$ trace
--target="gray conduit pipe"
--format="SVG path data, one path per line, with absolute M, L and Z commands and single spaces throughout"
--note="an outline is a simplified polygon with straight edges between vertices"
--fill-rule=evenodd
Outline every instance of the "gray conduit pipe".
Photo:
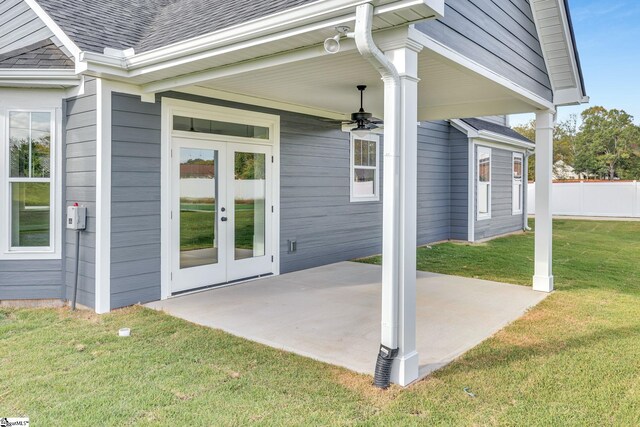
M 74 278 L 73 295 L 71 308 L 73 312 L 76 310 L 77 293 L 78 287 L 79 265 L 80 236 L 80 230 L 76 228 L 75 232 L 76 236 L 75 247 L 75 271 Z
M 367 3 L 357 6 L 355 29 L 353 36 L 359 53 L 372 64 L 380 74 L 384 83 L 384 118 L 385 122 L 384 161 L 384 179 L 383 189 L 385 196 L 383 200 L 383 218 L 386 223 L 383 229 L 383 267 L 381 343 L 376 365 L 374 383 L 378 388 L 387 388 L 390 383 L 391 366 L 398 353 L 398 318 L 400 251 L 395 243 L 400 235 L 400 182 L 399 175 L 400 153 L 399 146 L 401 137 L 400 122 L 401 92 L 399 73 L 393 64 L 375 44 L 372 35 L 373 5 Z

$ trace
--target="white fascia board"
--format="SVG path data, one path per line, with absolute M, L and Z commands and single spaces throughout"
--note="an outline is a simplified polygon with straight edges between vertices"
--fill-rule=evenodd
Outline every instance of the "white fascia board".
M 478 133 L 478 138 L 484 140 L 499 143 L 529 150 L 533 150 L 535 148 L 535 144 L 518 139 L 510 137 L 496 133 L 484 130 L 480 130 Z
M 450 61 L 483 77 L 509 90 L 520 99 L 540 110 L 555 110 L 554 104 L 503 76 L 463 55 L 449 47 L 421 32 L 415 31 L 414 39 L 425 47 Z
M 76 75 L 74 70 L 64 69 L 2 69 L 0 72 L 0 87 L 70 87 L 79 85 L 81 81 L 80 77 Z
M 466 134 L 468 138 L 477 138 L 478 134 L 477 130 L 463 121 L 459 119 L 451 119 L 450 122 L 453 127 L 465 134 Z
M 535 144 L 524 141 L 497 133 L 484 130 L 477 130 L 463 121 L 458 119 L 453 119 L 449 121 L 453 127 L 466 134 L 468 138 L 483 143 L 489 142 L 498 145 L 503 145 L 511 148 L 515 147 L 520 149 L 524 149 L 532 151 L 535 147 Z
M 43 22 L 53 33 L 54 35 L 72 55 L 74 59 L 74 62 L 78 63 L 79 55 L 81 51 L 78 47 L 43 9 L 37 2 L 36 0 L 24 0 L 26 4 L 30 7 Z
M 589 102 L 589 96 L 583 96 L 579 88 L 568 88 L 554 91 L 554 104 L 557 106 L 568 106 L 577 105 Z
M 558 5 L 561 17 L 562 17 L 563 29 L 568 46 L 568 50 L 571 63 L 571 69 L 576 82 L 578 96 L 575 102 L 580 103 L 584 103 L 586 97 L 588 103 L 588 98 L 584 92 L 583 94 L 578 61 L 574 47 L 575 43 L 572 36 L 573 34 L 569 25 L 568 12 L 565 7 L 566 3 L 562 0 L 558 0 Z
M 554 0 L 555 6 L 558 10 L 562 23 L 562 29 L 564 36 L 564 40 L 567 45 L 567 50 L 569 54 L 570 64 L 570 70 L 576 83 L 576 87 L 560 89 L 552 88 L 554 96 L 554 106 L 564 106 L 577 105 L 589 102 L 589 97 L 583 93 L 582 88 L 578 62 L 574 48 L 574 42 L 569 24 L 567 11 L 563 0 Z M 540 21 L 546 18 L 538 13 L 534 4 L 531 4 L 531 8 L 534 22 L 538 35 L 540 35 L 539 25 Z M 540 40 L 543 57 L 546 66 L 550 61 L 548 52 L 545 48 L 545 44 Z M 547 65 L 546 72 L 551 76 Z
M 335 27 L 355 20 L 355 7 L 369 2 L 365 0 L 323 0 L 228 28 L 150 51 L 126 57 L 120 57 L 95 53 L 85 53 L 81 55 L 91 71 L 97 66 L 113 69 L 119 68 L 127 71 L 125 76 L 132 77 L 183 64 L 278 40 L 313 31 Z M 444 16 L 444 0 L 400 0 L 387 2 L 376 7 L 374 12 L 376 16 L 409 8 L 423 8 L 425 13 L 424 19 Z

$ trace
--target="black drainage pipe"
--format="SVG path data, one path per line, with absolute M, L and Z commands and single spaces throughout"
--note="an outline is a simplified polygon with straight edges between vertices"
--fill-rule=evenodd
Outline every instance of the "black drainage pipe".
M 390 384 L 390 378 L 393 359 L 398 355 L 398 348 L 394 349 L 391 349 L 381 344 L 377 359 L 374 378 L 374 385 L 379 388 L 384 389 L 388 388 Z

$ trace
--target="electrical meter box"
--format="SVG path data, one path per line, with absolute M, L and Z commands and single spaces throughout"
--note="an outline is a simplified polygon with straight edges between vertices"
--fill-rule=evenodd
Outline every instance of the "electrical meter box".
M 84 230 L 86 227 L 86 222 L 87 208 L 83 206 L 80 206 L 76 205 L 67 207 L 67 224 L 65 228 L 75 230 Z

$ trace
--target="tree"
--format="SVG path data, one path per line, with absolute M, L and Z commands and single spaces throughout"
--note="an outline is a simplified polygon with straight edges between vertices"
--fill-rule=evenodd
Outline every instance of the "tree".
M 582 124 L 576 139 L 576 152 L 574 164 L 576 171 L 607 178 L 611 180 L 618 178 L 637 178 L 638 163 L 640 159 L 638 144 L 640 140 L 640 128 L 633 123 L 633 117 L 622 110 L 614 109 L 608 110 L 600 106 L 594 106 L 582 112 Z M 630 177 L 635 169 L 636 175 Z
M 554 163 L 561 160 L 566 164 L 572 165 L 576 154 L 576 145 L 577 119 L 576 115 L 571 115 L 567 120 L 559 122 L 555 125 L 554 132 L 554 154 L 553 159 Z M 535 120 L 531 120 L 530 122 L 524 125 L 514 127 L 513 129 L 531 141 L 535 141 Z M 535 156 L 529 156 L 528 169 L 528 180 L 535 180 Z

